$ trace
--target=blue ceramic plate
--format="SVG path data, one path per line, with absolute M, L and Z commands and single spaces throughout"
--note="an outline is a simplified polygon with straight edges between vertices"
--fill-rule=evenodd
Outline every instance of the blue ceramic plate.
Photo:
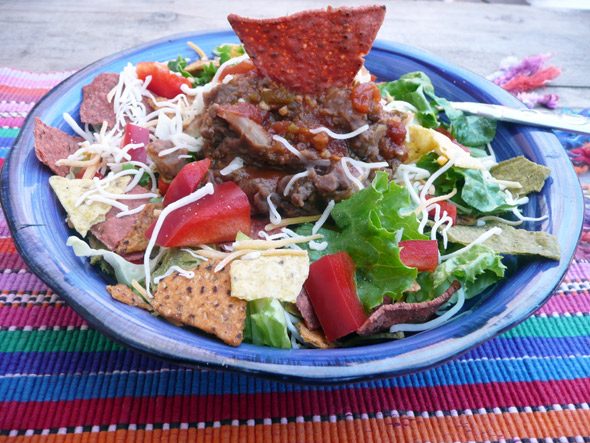
M 416 372 L 445 362 L 514 326 L 529 316 L 545 302 L 560 282 L 571 260 L 582 227 L 583 199 L 575 172 L 556 137 L 551 132 L 518 126 L 500 124 L 493 146 L 498 157 L 504 159 L 523 154 L 528 158 L 551 168 L 552 174 L 542 193 L 532 198 L 525 211 L 526 216 L 550 215 L 548 219 L 534 227 L 557 235 L 562 251 L 562 259 L 558 262 L 545 260 L 509 259 L 509 276 L 494 288 L 466 305 L 462 313 L 444 326 L 397 341 L 364 347 L 332 350 L 280 350 L 246 344 L 233 348 L 196 331 L 176 327 L 141 310 L 114 301 L 106 291 L 104 277 L 83 259 L 77 258 L 65 244 L 70 232 L 64 222 L 64 214 L 48 184 L 49 172 L 35 157 L 33 136 L 34 118 L 39 117 L 49 125 L 69 132 L 61 113 L 67 112 L 77 119 L 82 96 L 81 88 L 100 72 L 120 72 L 127 63 L 174 59 L 180 54 L 187 57 L 194 56 L 186 41 L 193 41 L 209 54 L 218 43 L 238 41 L 232 32 L 217 33 L 176 35 L 107 57 L 83 69 L 53 89 L 31 112 L 2 170 L 2 203 L 17 248 L 34 273 L 59 294 L 88 322 L 106 335 L 132 349 L 172 362 L 203 368 L 229 370 L 276 379 L 308 383 L 333 383 L 380 378 Z M 396 43 L 377 42 L 366 59 L 367 68 L 381 80 L 392 80 L 410 71 L 423 70 L 432 80 L 438 95 L 454 100 L 523 106 L 505 91 L 482 78 L 429 53 Z

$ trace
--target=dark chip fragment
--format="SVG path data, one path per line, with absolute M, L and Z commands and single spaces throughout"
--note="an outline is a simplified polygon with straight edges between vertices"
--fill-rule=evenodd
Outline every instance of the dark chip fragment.
M 43 123 L 39 118 L 35 118 L 34 138 L 35 142 L 35 152 L 38 159 L 52 170 L 57 175 L 64 177 L 70 172 L 70 166 L 57 166 L 55 162 L 66 158 L 78 150 L 80 142 L 85 141 L 80 137 L 76 137 L 68 134 L 56 128 L 51 127 Z
M 110 285 L 106 287 L 107 291 L 111 294 L 113 298 L 126 304 L 144 309 L 150 311 L 152 310 L 152 306 L 146 302 L 130 288 L 124 284 L 119 284 L 112 286 Z
M 104 221 L 94 225 L 90 229 L 91 233 L 106 246 L 110 250 L 114 250 L 124 238 L 125 239 L 139 218 L 139 213 L 132 214 L 121 217 L 116 216 L 121 210 L 113 206 L 106 215 Z M 149 197 L 143 199 L 139 199 L 125 200 L 125 204 L 129 207 L 130 210 L 138 207 L 143 204 L 146 204 Z M 148 192 L 144 187 L 137 185 L 126 194 L 143 194 Z M 138 252 L 137 251 L 127 251 L 129 252 Z M 121 253 L 123 256 L 125 253 Z
M 427 302 L 417 303 L 409 303 L 399 302 L 380 306 L 365 322 L 356 332 L 360 335 L 368 335 L 383 330 L 387 329 L 394 325 L 404 323 L 422 323 L 428 321 L 440 307 L 446 303 L 451 297 L 462 285 L 457 281 L 454 281 L 446 292 L 434 299 Z
M 368 54 L 385 16 L 385 6 L 368 5 L 354 8 L 347 7 L 310 10 L 283 17 L 268 19 L 254 19 L 241 17 L 234 14 L 227 16 L 230 24 L 244 45 L 246 51 L 260 71 L 278 83 L 285 85 L 298 92 L 311 93 L 331 87 L 342 87 L 349 86 L 363 64 L 363 56 Z
M 83 123 L 100 126 L 106 121 L 109 128 L 113 128 L 116 123 L 116 115 L 112 103 L 108 102 L 107 97 L 108 93 L 116 86 L 119 80 L 119 74 L 113 73 L 102 73 L 96 76 L 90 84 L 83 86 L 83 100 L 80 109 L 80 118 Z

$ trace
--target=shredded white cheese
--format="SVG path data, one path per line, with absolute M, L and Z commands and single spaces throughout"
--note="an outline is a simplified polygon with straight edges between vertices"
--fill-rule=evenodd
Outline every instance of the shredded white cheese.
M 280 136 L 275 134 L 276 135 L 273 135 L 272 139 L 281 143 L 286 149 L 292 153 L 297 157 L 302 160 L 305 160 L 305 157 L 294 147 L 284 138 Z
M 335 133 L 328 128 L 324 127 L 320 127 L 311 129 L 308 131 L 313 134 L 316 134 L 320 132 L 324 132 L 334 139 L 343 140 L 352 138 L 368 130 L 370 125 L 366 124 L 349 133 L 341 134 Z
M 314 225 L 312 229 L 312 235 L 313 235 L 317 234 L 319 230 L 327 220 L 331 213 L 335 205 L 335 204 L 334 200 L 330 200 L 330 201 L 323 212 L 320 218 Z
M 240 169 L 243 168 L 244 164 L 244 160 L 239 157 L 235 157 L 227 166 L 219 171 L 219 173 L 223 176 L 225 176 L 230 174 L 235 171 Z
M 189 279 L 193 278 L 196 274 L 192 271 L 185 270 L 179 267 L 180 266 L 173 265 L 162 275 L 154 278 L 153 282 L 155 283 L 153 284 L 158 284 L 161 280 L 174 273 L 174 272 L 178 272 L 181 276 Z
M 279 224 L 281 221 L 281 217 L 276 208 L 271 198 L 273 194 L 269 194 L 267 197 L 267 203 L 269 207 L 269 218 L 271 223 L 274 224 Z
M 287 196 L 294 183 L 301 178 L 309 176 L 310 170 L 306 170 L 306 171 L 298 173 L 292 176 L 291 178 L 285 187 L 285 188 L 282 195 Z

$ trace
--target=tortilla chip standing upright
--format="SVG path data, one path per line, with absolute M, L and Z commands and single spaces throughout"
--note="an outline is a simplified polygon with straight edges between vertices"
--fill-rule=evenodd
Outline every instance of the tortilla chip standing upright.
M 368 5 L 355 8 L 346 7 L 304 11 L 288 16 L 269 19 L 254 19 L 241 17 L 234 14 L 228 15 L 228 21 L 244 45 L 246 51 L 260 71 L 275 81 L 301 93 L 312 93 L 330 87 L 345 87 L 351 85 L 354 78 L 363 64 L 363 56 L 369 53 L 376 35 L 384 20 L 386 7 L 378 5 Z

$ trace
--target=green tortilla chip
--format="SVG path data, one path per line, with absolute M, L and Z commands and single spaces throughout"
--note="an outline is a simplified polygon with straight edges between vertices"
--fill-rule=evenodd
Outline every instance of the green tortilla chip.
M 514 181 L 519 182 L 523 187 L 519 189 L 510 189 L 515 197 L 522 197 L 532 192 L 539 192 L 542 188 L 546 180 L 550 174 L 550 169 L 546 167 L 530 161 L 523 156 L 519 156 L 502 162 L 492 168 L 490 172 L 494 178 L 501 180 Z
M 482 244 L 501 254 L 522 255 L 537 255 L 556 260 L 560 259 L 560 249 L 558 241 L 554 235 L 541 231 L 529 231 L 522 229 L 517 229 L 503 223 L 494 222 L 481 226 L 465 226 L 459 225 L 451 227 L 448 232 L 448 237 L 449 241 L 466 245 L 471 243 L 487 231 L 495 227 L 500 227 L 503 232 L 499 235 L 494 235 Z

